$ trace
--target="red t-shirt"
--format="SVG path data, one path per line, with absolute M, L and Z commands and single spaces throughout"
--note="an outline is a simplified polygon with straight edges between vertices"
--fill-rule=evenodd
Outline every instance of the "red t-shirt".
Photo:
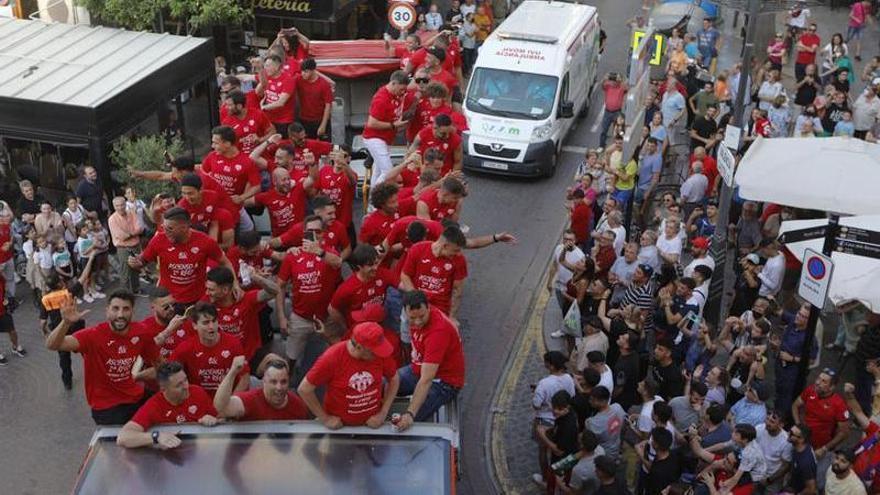
M 142 356 L 145 361 L 154 363 L 158 359 L 159 351 L 154 342 L 153 337 L 137 323 L 131 323 L 125 336 L 120 336 L 111 330 L 109 323 L 105 322 L 77 332 L 72 335 L 79 343 L 78 352 L 82 354 L 84 363 L 84 386 L 87 402 L 92 409 L 103 410 L 122 404 L 136 403 L 143 397 L 144 387 L 132 378 L 131 370 L 138 356 Z
M 264 269 L 264 261 L 267 259 L 272 259 L 273 249 L 268 246 L 264 246 L 253 255 L 245 255 L 237 245 L 232 245 L 227 249 L 226 254 L 227 258 L 233 267 L 236 273 L 236 277 L 239 281 L 243 290 L 251 287 L 241 284 L 240 267 L 241 261 L 258 271 Z
M 435 241 L 441 236 L 444 229 L 442 223 L 438 221 L 421 219 L 414 215 L 401 217 L 401 218 L 393 223 L 389 232 L 386 238 L 390 246 L 392 246 L 399 243 L 403 245 L 404 249 L 409 249 L 412 245 L 407 236 L 407 230 L 410 224 L 417 221 L 423 224 L 426 228 L 427 232 L 425 241 Z
M 582 201 L 577 201 L 574 206 L 571 212 L 570 217 L 571 228 L 574 232 L 578 243 L 585 244 L 589 237 L 589 228 L 592 215 L 592 207 L 586 204 Z
M 229 370 L 235 357 L 244 354 L 241 344 L 236 337 L 221 332 L 219 341 L 212 347 L 205 346 L 196 335 L 188 339 L 179 345 L 171 355 L 170 360 L 179 362 L 183 365 L 190 384 L 200 385 L 212 398 Z M 239 379 L 247 379 L 249 368 L 246 363 L 245 367 L 239 375 Z
M 354 322 L 351 318 L 351 312 L 359 309 L 368 304 L 376 304 L 383 305 L 388 287 L 397 287 L 399 282 L 392 272 L 385 268 L 379 267 L 376 278 L 370 281 L 362 281 L 355 273 L 348 277 L 336 290 L 329 304 L 345 316 L 350 329 Z
M 418 169 L 413 170 L 407 167 L 402 169 L 400 174 L 402 181 L 402 188 L 410 188 L 410 196 L 413 194 L 411 189 L 418 185 L 421 171 Z
M 319 318 L 324 319 L 327 315 L 327 308 L 334 291 L 337 278 L 335 269 L 314 254 L 302 251 L 297 255 L 289 254 L 284 257 L 278 276 L 279 282 L 283 284 L 289 281 L 291 285 L 291 298 L 293 305 L 293 312 L 305 319 Z
M 287 94 L 289 97 L 285 104 L 281 107 L 269 110 L 264 110 L 266 117 L 273 123 L 281 123 L 285 124 L 294 122 L 295 108 L 295 92 L 298 85 L 298 78 L 295 78 L 285 71 L 281 71 L 278 76 L 273 78 L 267 76 L 266 80 L 264 97 L 263 99 L 266 104 L 274 103 L 280 99 L 282 94 Z
M 261 345 L 259 320 L 258 314 L 266 304 L 258 301 L 259 290 L 255 289 L 246 291 L 240 300 L 228 306 L 217 306 L 219 330 L 237 338 L 243 348 L 245 356 L 250 360 Z
M 176 244 L 171 242 L 164 233 L 159 233 L 151 239 L 142 255 L 143 260 L 148 263 L 158 259 L 160 276 L 159 281 L 160 286 L 168 289 L 175 301 L 179 303 L 190 303 L 199 300 L 205 292 L 206 273 L 208 260 L 213 260 L 219 263 L 223 255 L 222 251 L 216 241 L 201 232 L 190 230 L 190 240 L 183 244 Z
M 407 64 L 411 59 L 414 52 L 410 51 L 405 45 L 400 45 L 395 47 L 394 48 L 394 57 L 400 59 L 400 69 L 405 69 Z
M 460 336 L 457 329 L 443 312 L 431 306 L 428 324 L 424 327 L 411 326 L 412 340 L 411 367 L 416 375 L 420 375 L 421 367 L 423 363 L 440 365 L 434 378 L 460 389 L 464 384 L 465 371 L 464 356 Z
M 323 116 L 325 105 L 333 103 L 333 92 L 330 83 L 319 75 L 314 81 L 308 81 L 302 77 L 298 80 L 296 89 L 300 107 L 300 120 L 308 122 L 320 122 Z
M 451 258 L 435 256 L 432 250 L 432 241 L 423 241 L 413 245 L 408 251 L 404 262 L 402 273 L 407 275 L 413 283 L 415 289 L 423 291 L 427 296 L 430 303 L 439 309 L 448 314 L 451 308 L 453 284 L 467 277 L 467 265 L 466 258 L 460 254 Z
M 452 133 L 445 139 L 441 139 L 435 136 L 433 127 L 426 127 L 419 132 L 418 137 L 420 141 L 419 152 L 423 156 L 428 149 L 435 148 L 442 152 L 444 157 L 444 163 L 440 173 L 441 177 L 452 171 L 455 161 L 455 152 L 461 150 L 462 141 L 457 133 Z
M 853 471 L 867 484 L 870 489 L 868 493 L 876 493 L 876 487 L 880 487 L 880 469 L 876 469 L 880 464 L 880 442 L 871 439 L 880 431 L 880 425 L 871 420 L 864 433 L 864 436 L 855 449 L 863 449 L 857 456 L 853 464 Z
M 708 183 L 706 191 L 706 195 L 711 195 L 713 192 L 713 186 L 719 174 L 716 159 L 706 154 L 702 161 L 703 165 L 703 174 L 708 178 Z M 692 153 L 690 156 L 690 160 L 691 170 L 693 163 L 698 160 Z
M 281 69 L 293 76 L 300 74 L 301 70 L 301 61 L 309 56 L 308 50 L 301 45 L 298 44 L 293 55 L 288 55 L 285 60 L 284 64 Z
M 416 107 L 416 113 L 407 129 L 407 141 L 412 142 L 417 134 L 425 128 L 432 127 L 434 118 L 440 114 L 446 114 L 451 116 L 453 111 L 451 107 L 444 102 L 440 106 L 436 107 L 432 106 L 429 98 L 423 97 L 418 103 Z
M 606 110 L 614 112 L 615 111 L 619 111 L 623 105 L 624 98 L 627 92 L 626 88 L 623 84 L 615 83 L 611 81 L 605 81 L 603 84 L 603 90 L 605 98 L 605 106 Z
M 419 201 L 424 203 L 427 205 L 430 217 L 433 220 L 439 221 L 445 218 L 452 218 L 456 213 L 458 202 L 446 203 L 440 203 L 438 194 L 439 190 L 435 188 L 423 192 L 419 197 Z
M 457 61 L 457 57 L 454 52 L 450 57 L 450 50 L 447 49 L 446 56 L 441 64 L 441 68 L 451 74 L 454 74 L 456 65 L 461 65 L 461 63 Z M 414 52 L 410 60 L 415 70 L 422 67 L 426 63 L 427 50 L 423 47 Z
M 155 425 L 170 424 L 178 424 L 196 422 L 206 415 L 216 416 L 217 412 L 210 397 L 205 390 L 198 386 L 190 384 L 189 389 L 189 397 L 183 402 L 176 406 L 169 403 L 162 392 L 154 395 L 136 412 L 131 421 L 141 426 L 145 431 Z
M 159 349 L 159 355 L 166 360 L 178 346 L 183 342 L 196 334 L 192 326 L 191 320 L 187 320 L 174 332 L 167 337 Z M 167 325 L 161 325 L 156 319 L 154 315 L 151 315 L 138 323 L 152 338 L 161 332 L 164 331 Z
M 240 152 L 232 157 L 225 157 L 212 150 L 202 161 L 201 170 L 219 183 L 229 196 L 243 194 L 248 185 L 253 186 L 259 186 L 261 182 L 259 170 L 253 163 L 249 156 Z
M 234 218 L 231 212 L 222 207 L 222 200 L 218 192 L 202 189 L 202 199 L 199 205 L 194 205 L 184 198 L 181 198 L 178 202 L 178 206 L 184 208 L 190 215 L 192 228 L 204 232 L 208 232 L 211 222 L 217 221 L 220 232 L 233 229 L 239 219 L 237 214 Z
M 849 420 L 849 413 L 845 402 L 841 396 L 836 393 L 824 398 L 820 397 L 816 390 L 814 385 L 810 385 L 802 392 L 800 397 L 804 404 L 804 423 L 812 430 L 811 443 L 814 449 L 822 448 L 834 437 L 837 427 L 837 423 Z
M 11 228 L 10 224 L 0 224 L 0 263 L 4 263 L 13 257 L 14 251 L 11 235 Z M 8 242 L 10 243 L 7 250 L 3 250 L 2 246 Z
M 809 47 L 818 47 L 820 43 L 820 37 L 814 33 L 806 32 L 800 36 L 799 42 L 803 45 Z M 816 56 L 816 52 L 803 51 L 797 50 L 796 63 L 805 65 L 815 63 Z
M 285 232 L 293 225 L 304 220 L 305 216 L 307 198 L 305 191 L 301 185 L 297 184 L 285 195 L 283 195 L 273 188 L 265 192 L 256 194 L 253 201 L 258 205 L 262 205 L 266 207 L 269 213 L 271 226 L 271 232 L 273 237 L 279 236 Z
M 375 94 L 372 99 L 368 115 L 377 120 L 388 123 L 392 123 L 400 119 L 403 113 L 404 107 L 404 96 L 395 96 L 388 90 L 386 86 L 382 86 Z M 396 129 L 389 129 L 377 130 L 369 127 L 365 127 L 363 133 L 363 139 L 377 138 L 384 140 L 387 144 L 391 145 L 396 135 Z
M 346 426 L 363 426 L 369 418 L 381 410 L 383 394 L 383 379 L 391 379 L 397 371 L 394 360 L 389 357 L 382 359 L 377 357 L 369 361 L 357 359 L 351 356 L 347 348 L 348 341 L 344 340 L 330 347 L 321 355 L 306 375 L 306 379 L 315 386 L 327 385 L 324 400 L 324 409 L 330 415 L 339 417 Z
M 414 187 L 402 187 L 398 193 L 398 215 L 402 217 L 405 216 L 416 215 L 417 211 L 417 198 L 414 197 Z
M 262 112 L 260 105 L 260 99 L 258 94 L 254 91 L 249 91 L 244 93 L 246 101 L 245 105 L 247 109 L 253 109 L 257 111 Z M 221 103 L 219 113 L 221 122 L 229 115 L 226 105 Z
M 323 234 L 324 241 L 322 245 L 325 249 L 332 249 L 339 253 L 349 247 L 350 243 L 346 227 L 338 220 L 334 220 L 331 224 L 325 227 Z M 278 237 L 283 247 L 297 247 L 302 245 L 304 233 L 304 223 L 300 222 L 290 227 L 286 232 Z
M 458 80 L 451 72 L 444 69 L 440 69 L 437 73 L 430 75 L 431 81 L 439 82 L 445 86 L 450 94 L 452 94 L 454 90 L 459 84 Z
M 246 115 L 241 119 L 228 113 L 221 117 L 221 124 L 232 128 L 235 132 L 237 139 L 237 146 L 244 154 L 250 154 L 258 145 L 261 137 L 266 135 L 270 129 L 271 123 L 262 110 L 246 107 Z
M 450 115 L 452 121 L 454 126 L 456 127 L 457 133 L 460 137 L 463 133 L 463 132 L 469 130 L 469 128 L 466 117 L 461 113 L 454 110 Z
M 237 220 L 241 206 L 233 202 L 223 186 L 212 177 L 203 171 L 198 171 L 197 174 L 200 178 L 202 182 L 202 191 L 208 190 L 214 192 L 219 196 L 220 206 L 230 212 Z M 165 211 L 159 212 L 158 209 L 155 216 L 161 220 L 161 215 Z M 172 181 L 179 185 L 179 180 L 173 178 Z M 159 225 L 161 228 L 161 222 L 160 220 Z
M 320 169 L 317 188 L 322 194 L 327 196 L 336 204 L 336 217 L 339 222 L 346 226 L 352 222 L 354 197 L 355 191 L 355 183 L 346 171 L 336 172 L 332 165 L 326 165 Z
M 396 213 L 390 216 L 385 213 L 381 210 L 376 210 L 364 217 L 359 235 L 359 241 L 375 246 L 380 245 L 384 240 L 390 231 L 393 223 L 400 218 L 400 214 Z
M 305 159 L 304 154 L 305 150 L 309 150 L 313 155 L 316 161 L 329 154 L 333 149 L 333 144 L 329 142 L 312 139 L 305 139 L 302 145 L 298 146 L 290 140 L 285 139 L 280 141 L 275 145 L 268 146 L 266 152 L 262 155 L 268 158 L 273 156 L 278 147 L 285 145 L 293 145 L 294 149 L 294 155 L 291 162 L 292 166 L 290 170 L 291 177 L 295 182 L 300 182 L 308 176 L 308 165 Z M 273 159 L 271 168 L 270 173 L 275 167 Z
M 293 391 L 287 391 L 288 400 L 284 407 L 277 409 L 270 405 L 266 399 L 261 387 L 246 391 L 238 392 L 234 395 L 241 400 L 244 409 L 244 413 L 238 420 L 245 421 L 278 420 L 302 420 L 310 418 L 306 405 Z

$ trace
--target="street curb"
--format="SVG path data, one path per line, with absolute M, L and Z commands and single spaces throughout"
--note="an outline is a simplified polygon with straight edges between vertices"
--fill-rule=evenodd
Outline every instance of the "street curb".
M 529 320 L 523 332 L 519 335 L 511 353 L 508 358 L 492 401 L 490 426 L 487 430 L 488 434 L 487 444 L 491 460 L 492 478 L 499 493 L 515 495 L 521 493 L 511 480 L 507 465 L 506 447 L 503 441 L 503 433 L 507 422 L 506 413 L 513 399 L 513 392 L 528 357 L 528 352 L 533 345 L 537 345 L 542 355 L 546 346 L 543 336 L 543 317 L 549 298 L 549 291 L 543 290 L 549 273 L 549 261 L 541 277 L 541 282 L 538 286 L 539 293 L 533 298 Z

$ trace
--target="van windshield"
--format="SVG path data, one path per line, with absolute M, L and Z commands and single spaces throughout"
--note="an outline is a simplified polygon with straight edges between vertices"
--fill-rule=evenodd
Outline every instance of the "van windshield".
M 558 82 L 558 77 L 528 73 L 486 68 L 476 68 L 467 92 L 466 107 L 471 111 L 484 114 L 502 117 L 532 120 L 542 120 L 548 117 L 553 110 Z

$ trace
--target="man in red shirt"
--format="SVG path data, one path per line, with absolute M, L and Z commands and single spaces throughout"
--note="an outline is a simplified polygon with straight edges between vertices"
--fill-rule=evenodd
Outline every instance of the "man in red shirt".
M 320 217 L 312 215 L 304 223 L 305 230 L 301 248 L 296 248 L 285 256 L 278 275 L 278 281 L 281 288 L 290 283 L 292 310 L 289 317 L 282 313 L 278 316 L 280 328 L 287 334 L 286 353 L 293 369 L 296 363 L 303 355 L 309 336 L 316 331 L 316 321 L 327 319 L 327 308 L 339 277 L 338 272 L 343 261 L 332 248 L 325 247 L 323 235 L 323 223 Z M 276 307 L 285 308 L 283 291 L 279 291 L 279 295 L 276 299 Z
M 197 334 L 179 345 L 171 355 L 170 360 L 181 363 L 187 375 L 189 382 L 200 386 L 212 397 L 237 356 L 245 357 L 240 341 L 235 336 L 219 331 L 216 307 L 209 303 L 199 302 L 192 308 L 190 318 Z M 246 390 L 249 384 L 249 370 L 246 365 L 239 374 L 239 380 L 235 387 L 235 391 Z
M 231 127 L 234 131 L 240 148 L 243 153 L 248 154 L 261 143 L 267 140 L 271 135 L 275 134 L 274 126 L 260 109 L 247 106 L 247 99 L 242 91 L 234 90 L 227 95 L 224 105 L 227 111 L 221 118 L 221 125 Z
M 233 393 L 233 386 L 238 376 L 247 365 L 243 356 L 238 356 L 233 361 L 231 367 L 221 383 L 214 397 L 214 405 L 221 417 L 241 421 L 290 420 L 308 420 L 309 414 L 305 404 L 289 387 L 289 369 L 287 363 L 280 359 L 267 361 L 261 387 Z
M 155 431 L 147 432 L 153 425 L 168 424 L 197 423 L 208 427 L 217 425 L 217 413 L 208 394 L 199 385 L 190 385 L 181 364 L 173 361 L 162 364 L 156 372 L 161 391 L 145 402 L 122 428 L 117 437 L 117 444 L 126 448 L 137 448 L 149 446 L 163 450 L 177 448 L 182 441 L 173 433 Z
M 458 329 L 442 311 L 429 305 L 426 294 L 418 290 L 404 293 L 403 304 L 412 331 L 412 349 L 411 364 L 399 369 L 400 385 L 398 396 L 412 395 L 410 401 L 398 424 L 398 428 L 402 431 L 410 427 L 414 421 L 425 421 L 432 417 L 435 412 L 455 398 L 464 384 L 465 368 L 463 349 Z
M 427 149 L 438 149 L 443 153 L 444 163 L 439 175 L 444 176 L 453 171 L 459 171 L 462 167 L 462 141 L 452 124 L 451 118 L 446 114 L 439 114 L 434 119 L 433 126 L 422 129 L 418 134 L 410 146 L 409 153 L 417 151 L 423 155 Z
M 241 80 L 235 75 L 227 75 L 222 80 L 220 84 L 220 106 L 219 110 L 221 122 L 226 116 L 228 109 L 225 103 L 226 97 L 234 91 L 240 91 L 245 95 L 246 103 L 246 107 L 260 111 L 260 99 L 255 91 L 243 92 Z
M 795 71 L 796 81 L 799 82 L 804 78 L 806 66 L 815 63 L 817 53 L 821 43 L 820 37 L 817 34 L 817 24 L 811 23 L 808 29 L 802 33 L 796 44 L 796 50 Z
M 255 194 L 254 203 L 265 207 L 269 214 L 272 236 L 277 237 L 284 233 L 293 225 L 301 221 L 305 218 L 307 198 L 307 189 L 312 190 L 312 179 L 308 178 L 304 183 L 292 184 L 290 173 L 285 168 L 276 168 L 272 173 L 272 188 L 265 192 Z
M 342 145 L 339 150 L 332 152 L 330 156 L 330 163 L 322 167 L 319 172 L 318 180 L 315 187 L 319 194 L 329 197 L 336 206 L 336 217 L 345 226 L 351 240 L 356 239 L 353 221 L 353 208 L 355 191 L 357 184 L 357 174 L 350 168 L 350 150 L 347 145 Z
M 336 206 L 332 199 L 325 196 L 316 196 L 312 201 L 313 212 L 320 217 L 323 222 L 323 246 L 327 249 L 331 248 L 337 252 L 343 260 L 347 259 L 352 250 L 346 227 L 336 219 Z M 289 230 L 278 237 L 270 239 L 269 245 L 274 248 L 298 247 L 302 244 L 305 225 L 301 222 L 292 226 Z
M 703 165 L 703 174 L 708 178 L 708 184 L 706 192 L 706 197 L 713 197 L 717 193 L 720 180 L 720 176 L 717 165 L 716 159 L 706 153 L 706 149 L 702 146 L 698 146 L 694 150 L 690 157 L 690 162 L 691 168 L 696 161 L 701 161 Z
M 159 348 L 159 354 L 162 360 L 167 360 L 176 347 L 195 334 L 191 324 L 184 315 L 175 316 L 174 300 L 166 288 L 156 287 L 153 292 L 151 304 L 152 314 L 139 322 L 140 326 L 149 334 L 153 336 L 155 342 Z
M 389 36 L 384 39 L 385 48 L 389 57 L 397 58 L 400 59 L 400 69 L 405 71 L 408 66 L 411 57 L 421 47 L 421 40 L 419 36 L 415 34 L 408 34 L 405 39 L 404 43 L 401 45 L 391 45 Z M 412 71 L 407 71 L 408 73 Z
M 624 101 L 628 88 L 626 82 L 620 74 L 616 73 L 610 73 L 606 75 L 602 85 L 604 96 L 604 110 L 602 122 L 602 130 L 600 134 L 599 146 L 605 147 L 608 130 L 622 109 Z
M 437 82 L 430 82 L 425 88 L 423 93 L 416 106 L 414 115 L 406 131 L 407 142 L 412 143 L 422 129 L 432 126 L 436 115 L 443 114 L 451 115 L 453 111 L 452 107 L 447 103 L 448 92 L 445 86 Z M 416 71 L 416 83 L 430 80 L 423 71 Z
M 467 262 L 462 253 L 467 244 L 467 239 L 457 226 L 447 226 L 437 241 L 424 241 L 413 245 L 407 253 L 400 276 L 400 288 L 404 291 L 418 290 L 426 294 L 431 305 L 454 319 L 461 299 L 463 285 L 467 275 Z
M 14 248 L 12 240 L 12 231 L 11 227 L 14 216 L 13 211 L 5 207 L 0 213 L 0 270 L 5 280 L 6 296 L 11 300 L 15 299 L 16 290 L 15 275 Z
M 308 138 L 305 127 L 300 122 L 293 122 L 288 129 L 288 139 L 279 141 L 276 145 L 280 147 L 289 144 L 293 146 L 293 154 L 291 158 L 290 165 L 291 177 L 296 181 L 301 181 L 307 176 L 311 166 L 318 165 L 320 160 L 331 153 L 335 147 L 331 142 Z
M 570 212 L 570 229 L 574 232 L 578 246 L 583 250 L 587 251 L 587 246 L 590 235 L 590 225 L 592 218 L 592 205 L 588 202 L 582 189 L 577 189 L 572 192 L 572 204 Z
M 331 300 L 328 312 L 331 319 L 344 328 L 351 328 L 353 321 L 351 313 L 367 304 L 384 304 L 387 288 L 398 286 L 398 281 L 390 270 L 379 266 L 380 262 L 379 254 L 373 246 L 360 243 L 354 250 L 348 260 L 353 272 L 336 290 Z
M 194 229 L 207 234 L 219 244 L 222 249 L 227 249 L 234 244 L 235 225 L 237 218 L 233 218 L 232 213 L 223 208 L 219 194 L 213 191 L 203 189 L 201 178 L 195 174 L 187 174 L 180 180 L 181 198 L 178 202 L 178 206 L 186 210 L 190 215 L 191 225 Z
M 274 126 L 277 132 L 283 135 L 286 134 L 288 125 L 294 121 L 295 109 L 295 94 L 297 86 L 297 80 L 282 68 L 282 60 L 275 54 L 267 56 L 264 65 L 265 79 L 258 84 L 257 92 L 263 95 L 260 107 Z
M 305 128 L 309 137 L 328 139 L 330 131 L 330 115 L 333 98 L 333 89 L 327 80 L 319 76 L 314 58 L 306 58 L 301 65 L 301 76 L 297 82 L 296 89 L 300 107 L 300 121 Z
M 443 64 L 447 57 L 445 49 L 435 46 L 427 49 L 426 52 L 425 62 L 423 67 L 431 80 L 438 82 L 444 85 L 449 93 L 455 97 L 459 82 L 455 76 L 443 68 Z
M 845 400 L 834 391 L 838 380 L 836 371 L 826 368 L 817 376 L 813 385 L 808 386 L 795 401 L 792 406 L 792 415 L 795 424 L 801 424 L 801 419 L 812 432 L 810 442 L 814 450 L 818 468 L 817 473 L 817 484 L 820 490 L 824 487 L 825 474 L 833 459 L 832 453 L 848 436 L 850 429 L 849 420 L 850 416 Z
M 272 354 L 265 348 L 261 348 L 262 343 L 258 315 L 267 302 L 275 298 L 279 291 L 278 285 L 274 281 L 264 277 L 246 265 L 239 268 L 249 271 L 248 276 L 259 289 L 243 291 L 234 288 L 235 278 L 232 270 L 228 267 L 215 267 L 208 272 L 205 293 L 209 301 L 216 306 L 219 330 L 237 338 L 255 374 L 259 375 L 268 356 L 278 357 Z
M 260 190 L 261 177 L 259 171 L 247 154 L 242 153 L 235 145 L 235 133 L 230 127 L 221 126 L 212 129 L 212 151 L 204 157 L 199 169 L 221 185 L 233 203 L 237 205 L 242 205 Z M 253 223 L 248 214 L 243 209 L 239 208 L 239 222 L 241 231 L 253 230 Z
M 248 265 L 252 270 L 259 271 L 264 271 L 268 260 L 280 263 L 284 257 L 284 253 L 276 251 L 270 247 L 267 243 L 262 242 L 260 233 L 256 231 L 243 232 L 239 237 L 236 244 L 231 247 L 226 251 L 226 255 L 232 266 L 236 268 L 236 277 L 240 282 L 241 288 L 246 290 L 254 287 L 253 280 L 241 280 L 241 271 L 242 265 Z
M 193 304 L 201 298 L 205 291 L 206 270 L 208 261 L 212 260 L 220 265 L 232 270 L 231 264 L 215 240 L 200 232 L 191 229 L 190 216 L 183 208 L 173 207 L 163 214 L 163 232 L 157 234 L 151 239 L 146 248 L 140 255 L 128 258 L 129 266 L 136 270 L 142 270 L 145 264 L 158 260 L 160 276 L 158 284 L 169 291 L 177 304 L 177 313 L 182 313 L 186 306 Z
M 364 217 L 359 236 L 359 241 L 375 246 L 380 246 L 390 231 L 393 223 L 400 218 L 398 211 L 398 186 L 390 183 L 383 183 L 374 188 L 370 195 L 370 201 L 375 210 Z
M 383 248 L 387 255 L 399 256 L 404 253 L 414 244 L 423 240 L 434 241 L 438 239 L 442 234 L 444 230 L 443 224 L 438 221 L 422 219 L 413 215 L 402 217 L 393 223 L 390 230 L 383 243 Z
M 125 291 L 118 291 L 107 297 L 106 322 L 79 331 L 72 335 L 67 335 L 69 327 L 82 319 L 88 311 L 80 312 L 72 298 L 60 307 L 62 319 L 45 340 L 47 348 L 53 351 L 77 352 L 83 355 L 86 399 L 92 411 L 92 417 L 97 425 L 117 425 L 126 423 L 143 403 L 144 387 L 132 378 L 132 369 L 138 356 L 149 362 L 157 362 L 159 353 L 152 336 L 139 325 L 131 322 L 134 309 L 135 295 Z
M 391 357 L 393 346 L 385 337 L 382 327 L 375 323 L 361 323 L 354 327 L 351 338 L 333 345 L 319 357 L 299 386 L 298 392 L 317 420 L 330 429 L 338 429 L 344 426 L 367 426 L 375 429 L 383 425 L 398 392 L 399 378 L 395 368 L 395 362 Z M 315 389 L 326 384 L 323 407 L 318 400 Z
M 417 217 L 437 221 L 447 218 L 457 221 L 459 217 L 461 208 L 461 202 L 466 193 L 464 184 L 458 179 L 454 177 L 446 177 L 443 180 L 439 189 L 429 189 L 420 195 L 417 206 Z
M 389 82 L 378 90 L 373 97 L 369 110 L 369 114 L 363 133 L 364 144 L 374 161 L 373 168 L 373 184 L 378 184 L 384 181 L 384 176 L 393 168 L 388 148 L 393 142 L 398 132 L 409 125 L 408 121 L 402 119 L 405 105 L 404 98 L 409 80 L 406 72 L 399 70 L 391 74 Z

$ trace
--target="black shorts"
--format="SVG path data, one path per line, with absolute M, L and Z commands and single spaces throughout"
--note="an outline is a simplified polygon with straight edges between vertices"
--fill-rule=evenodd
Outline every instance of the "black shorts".
M 3 315 L 0 315 L 0 333 L 7 333 L 15 330 L 14 323 L 12 315 L 8 313 L 4 313 Z
M 263 360 L 268 354 L 272 353 L 271 343 L 264 345 L 257 349 L 253 357 L 249 360 L 250 372 L 253 375 L 261 378 L 261 375 L 257 375 L 257 369 Z
M 137 403 L 122 404 L 106 409 L 100 410 L 91 409 L 91 414 L 96 425 L 123 425 L 128 422 L 142 405 L 146 402 L 147 398 L 145 394 Z

